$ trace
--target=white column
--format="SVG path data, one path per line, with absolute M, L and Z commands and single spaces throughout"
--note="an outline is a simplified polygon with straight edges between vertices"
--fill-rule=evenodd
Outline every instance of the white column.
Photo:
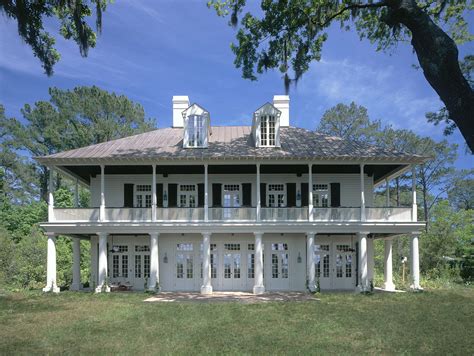
M 159 233 L 157 232 L 153 232 L 149 234 L 150 236 L 150 277 L 148 281 L 148 290 L 158 292 L 157 284 L 159 283 L 159 243 L 158 245 Z
M 52 167 L 49 167 L 49 172 L 48 193 L 48 221 L 53 222 L 51 221 L 55 221 L 54 210 L 54 171 Z
M 262 242 L 263 232 L 254 232 L 255 238 L 255 257 L 254 261 L 255 265 L 255 284 L 253 288 L 253 294 L 261 294 L 265 292 L 265 289 L 263 279 L 263 246 Z
M 50 292 L 59 293 L 60 289 L 57 287 L 56 278 L 56 237 L 54 233 L 48 232 L 47 231 L 46 235 L 48 239 L 47 242 L 47 278 L 46 285 L 43 289 L 44 292 Z
M 78 179 L 76 179 L 75 182 L 74 199 L 74 205 L 76 208 L 79 207 L 79 188 Z
M 385 179 L 386 187 L 386 207 L 389 207 L 390 205 L 390 189 L 389 180 L 387 179 Z
M 257 197 L 256 201 L 257 201 L 256 213 L 257 221 L 260 221 L 261 207 L 261 201 L 260 182 L 260 165 L 261 164 L 257 163 L 256 168 L 256 191 Z
M 369 290 L 368 278 L 367 255 L 367 238 L 368 232 L 360 232 L 359 235 L 359 287 L 359 291 L 364 292 Z
M 361 200 L 361 221 L 366 221 L 365 202 L 365 192 L 364 173 L 364 164 L 360 164 L 360 180 Z
M 208 194 L 208 164 L 205 164 L 204 167 L 204 213 L 205 221 L 208 221 L 209 219 L 209 213 Z
M 374 269 L 375 265 L 374 256 L 374 239 L 372 238 L 367 238 L 367 271 L 368 285 L 370 286 L 371 280 L 373 284 L 374 282 Z
M 98 268 L 98 284 L 95 291 L 97 294 L 105 290 L 105 292 L 109 292 L 110 290 L 109 286 L 107 285 L 107 233 L 105 232 L 98 233 L 99 239 L 99 245 Z
M 411 254 L 410 262 L 411 284 L 411 288 L 415 290 L 421 290 L 420 282 L 419 261 L 419 234 L 417 231 L 416 233 L 412 233 L 411 238 L 410 252 Z
M 212 294 L 213 290 L 211 282 L 211 255 L 210 242 L 211 232 L 202 232 L 203 240 L 203 284 L 201 287 L 201 294 Z
M 100 221 L 105 221 L 105 166 L 103 165 L 101 165 L 101 194 L 100 199 L 101 197 L 100 204 Z
M 90 237 L 90 269 L 91 267 L 90 274 L 90 289 L 94 291 L 98 284 L 97 274 L 98 270 L 98 254 L 97 235 L 93 235 L 91 236 Z
M 308 217 L 309 221 L 313 221 L 313 189 L 312 170 L 312 164 L 309 164 L 308 167 L 309 168 L 308 175 Z
M 156 166 L 154 163 L 152 166 L 152 220 L 153 222 L 156 221 L 157 198 L 156 185 Z
M 395 286 L 393 282 L 393 278 L 392 255 L 392 238 L 387 238 L 385 241 L 385 250 L 384 273 L 384 289 L 388 291 L 393 291 L 395 290 Z
M 416 169 L 415 165 L 412 165 L 412 221 L 417 221 L 417 206 L 416 187 Z
M 306 259 L 307 263 L 307 273 L 308 289 L 312 292 L 314 292 L 316 283 L 315 276 L 315 269 L 314 252 L 314 248 L 315 232 L 308 232 L 307 235 L 307 255 Z
M 81 283 L 80 264 L 81 249 L 80 246 L 80 239 L 76 237 L 72 239 L 73 260 L 72 273 L 72 284 L 70 288 L 72 290 L 77 291 L 81 289 L 82 287 Z

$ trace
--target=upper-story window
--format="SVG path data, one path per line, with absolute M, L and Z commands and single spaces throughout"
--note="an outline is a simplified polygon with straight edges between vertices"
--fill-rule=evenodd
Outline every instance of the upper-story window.
M 151 207 L 152 203 L 151 185 L 142 185 L 138 184 L 140 185 L 136 185 L 135 200 L 135 206 L 141 208 L 147 208 Z
M 329 188 L 328 184 L 313 184 L 313 206 L 316 207 L 328 207 L 329 205 Z
M 188 123 L 187 127 L 188 133 L 188 147 L 203 147 L 204 145 L 205 138 L 207 134 L 207 129 L 204 122 L 205 118 L 201 115 L 191 115 L 188 119 Z
M 183 112 L 184 126 L 184 130 L 183 147 L 188 148 L 206 148 L 208 145 L 209 115 L 209 113 L 197 104 L 193 104 L 187 109 Z
M 268 207 L 284 207 L 286 206 L 285 199 L 285 185 L 283 184 L 269 184 L 268 186 L 267 199 L 267 203 Z
M 274 115 L 266 115 L 261 117 L 260 136 L 260 146 L 275 146 L 276 142 L 276 119 Z

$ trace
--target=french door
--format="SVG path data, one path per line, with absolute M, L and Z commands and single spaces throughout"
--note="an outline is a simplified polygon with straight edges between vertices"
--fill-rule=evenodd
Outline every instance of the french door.
M 194 247 L 192 243 L 179 243 L 175 246 L 177 246 L 175 256 L 175 286 L 176 290 L 184 290 L 182 291 L 194 290 L 196 289 L 195 282 L 195 268 Z
M 148 245 L 135 245 L 134 250 L 134 260 L 133 267 L 134 287 L 138 289 L 146 289 L 146 285 L 147 281 L 150 277 L 150 249 Z
M 289 288 L 290 275 L 289 266 L 289 254 L 288 243 L 284 242 L 277 243 L 270 243 L 271 249 L 266 270 L 265 273 L 269 275 L 267 275 L 267 281 L 269 281 L 269 286 L 271 290 L 288 290 Z
M 224 243 L 223 256 L 222 281 L 222 290 L 242 290 L 242 282 L 244 279 L 242 268 L 242 262 L 241 243 Z

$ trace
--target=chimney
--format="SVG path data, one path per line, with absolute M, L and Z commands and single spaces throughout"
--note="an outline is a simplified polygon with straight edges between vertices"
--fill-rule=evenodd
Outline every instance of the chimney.
M 280 126 L 282 127 L 286 127 L 290 126 L 289 121 L 289 105 L 290 99 L 288 95 L 274 95 L 273 102 L 274 107 L 281 111 L 280 122 Z
M 190 106 L 189 97 L 187 96 L 173 96 L 172 100 L 173 106 L 173 123 L 172 127 L 184 127 L 184 122 L 183 118 L 182 113 L 185 110 Z

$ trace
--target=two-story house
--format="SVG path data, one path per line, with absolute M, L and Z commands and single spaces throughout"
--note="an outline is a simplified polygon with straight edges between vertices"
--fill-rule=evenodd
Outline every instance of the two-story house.
M 356 143 L 290 126 L 289 96 L 275 96 L 272 103 L 266 103 L 254 112 L 251 126 L 212 126 L 210 113 L 198 104 L 191 105 L 187 96 L 174 96 L 173 101 L 173 126 L 103 143 L 37 158 L 39 162 L 49 167 L 51 174 L 58 172 L 89 188 L 91 193 L 91 208 L 54 208 L 52 178 L 49 196 L 49 220 L 41 225 L 48 235 L 47 280 L 45 291 L 57 291 L 55 235 L 67 235 L 73 239 L 73 289 L 80 289 L 80 239 L 91 240 L 91 284 L 97 291 L 108 290 L 109 285 L 125 284 L 135 290 L 159 288 L 164 291 L 200 291 L 206 294 L 214 290 L 263 292 L 267 291 L 303 291 L 319 284 L 322 290 L 368 290 L 374 271 L 374 239 L 385 240 L 385 288 L 392 291 L 392 240 L 402 234 L 411 234 L 410 268 L 413 288 L 419 288 L 419 264 L 418 237 L 425 224 L 417 221 L 417 214 L 414 166 L 424 161 L 423 157 Z M 406 207 L 389 206 L 389 196 L 384 207 L 374 207 L 373 194 L 375 188 L 408 171 L 413 170 L 413 205 Z

